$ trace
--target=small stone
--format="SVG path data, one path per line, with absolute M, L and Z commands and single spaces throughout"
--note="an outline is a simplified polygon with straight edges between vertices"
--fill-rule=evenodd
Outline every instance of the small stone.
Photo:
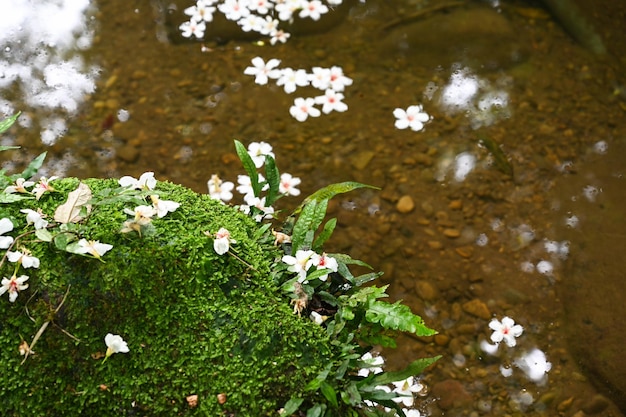
M 458 238 L 461 234 L 459 230 L 457 229 L 452 228 L 448 228 L 443 231 L 444 236 L 451 238 Z
M 463 203 L 462 200 L 454 200 L 450 202 L 448 206 L 450 210 L 458 210 L 462 208 L 463 207 Z
M 116 154 L 118 158 L 126 162 L 130 163 L 134 162 L 138 159 L 139 153 L 138 149 L 131 145 L 124 145 L 117 149 Z
M 482 301 L 478 299 L 472 299 L 462 305 L 463 311 L 467 312 L 466 313 L 479 318 L 487 320 L 491 318 L 491 313 L 488 308 L 486 304 Z
M 369 151 L 365 150 L 358 153 L 351 159 L 351 163 L 354 168 L 358 170 L 364 170 L 371 161 L 375 155 L 375 151 Z
M 396 209 L 401 213 L 405 213 L 403 214 L 409 213 L 414 210 L 415 206 L 413 199 L 409 196 L 407 195 L 403 195 L 398 201 L 396 205 Z
M 472 402 L 472 397 L 465 389 L 461 382 L 452 379 L 448 379 L 435 384 L 432 389 L 432 396 L 435 398 L 439 398 L 438 405 L 442 410 L 449 410 L 455 408 L 460 408 L 469 406 Z
M 610 405 L 610 401 L 607 398 L 600 394 L 596 394 L 588 403 L 581 407 L 585 414 L 590 415 L 598 414 L 602 412 Z
M 443 244 L 441 242 L 432 240 L 427 242 L 428 246 L 432 249 L 437 250 L 441 249 L 443 246 Z
M 431 301 L 436 299 L 438 295 L 438 289 L 429 282 L 424 280 L 419 280 L 415 282 L 415 290 L 418 296 L 422 299 L 427 301 Z
M 473 253 L 474 248 L 470 246 L 462 246 L 464 247 L 459 247 L 455 248 L 455 252 L 464 258 L 470 258 Z
M 438 334 L 434 336 L 434 341 L 436 345 L 444 347 L 447 346 L 450 340 L 450 337 L 446 335 L 440 334 Z

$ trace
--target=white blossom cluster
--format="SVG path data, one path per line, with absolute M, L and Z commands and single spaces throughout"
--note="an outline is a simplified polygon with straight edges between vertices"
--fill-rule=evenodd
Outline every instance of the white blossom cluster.
M 295 17 L 311 19 L 317 21 L 334 7 L 341 4 L 343 0 L 204 0 L 198 0 L 195 5 L 185 9 L 184 13 L 190 17 L 189 21 L 183 22 L 179 27 L 183 36 L 189 38 L 194 37 L 198 39 L 203 38 L 206 30 L 206 24 L 212 22 L 216 12 L 222 13 L 226 19 L 237 22 L 243 32 L 256 32 L 264 36 L 269 36 L 272 46 L 278 42 L 285 43 L 291 35 L 279 28 L 280 22 L 292 22 Z

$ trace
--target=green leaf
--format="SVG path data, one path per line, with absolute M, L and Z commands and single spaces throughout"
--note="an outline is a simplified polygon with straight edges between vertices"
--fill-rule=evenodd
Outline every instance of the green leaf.
M 53 238 L 53 235 L 46 229 L 37 229 L 35 232 L 36 237 L 40 240 L 46 242 L 51 242 Z
M 337 221 L 336 217 L 328 220 L 325 224 L 323 229 L 318 236 L 314 241 L 312 249 L 317 252 L 320 252 L 325 242 L 331 237 L 334 230 L 336 226 Z
M 326 255 L 331 256 L 334 258 L 340 263 L 346 264 L 347 265 L 351 264 L 365 267 L 369 269 L 373 269 L 370 265 L 362 261 L 355 259 L 351 258 L 349 255 L 345 254 L 340 254 L 332 253 Z
M 325 369 L 320 372 L 317 377 L 307 384 L 305 388 L 303 388 L 307 391 L 314 391 L 320 388 L 322 382 L 326 380 L 330 371 L 332 364 L 328 364 Z
M 11 150 L 20 149 L 20 147 L 18 146 L 0 146 L 0 151 L 4 151 Z
M 21 113 L 22 112 L 19 112 L 14 115 L 5 119 L 4 120 L 0 122 L 0 134 L 4 133 L 7 130 L 13 125 Z
M 356 405 L 361 403 L 362 399 L 357 386 L 355 382 L 352 382 L 346 386 L 345 390 L 341 392 L 341 396 L 343 401 L 347 404 L 352 405 Z
M 390 329 L 404 331 L 416 334 L 418 336 L 428 336 L 438 333 L 427 327 L 424 323 L 420 316 L 413 314 L 408 306 L 401 304 L 399 301 L 393 304 L 380 301 L 370 300 L 365 316 L 366 320 L 372 323 L 379 323 L 385 328 Z
M 356 182 L 343 182 L 341 183 L 332 184 L 315 192 L 304 200 L 298 208 L 293 213 L 296 214 L 302 210 L 308 204 L 313 201 L 319 202 L 325 200 L 329 200 L 335 196 L 342 193 L 346 193 L 359 188 L 365 188 L 380 189 L 380 188 Z
M 47 154 L 47 152 L 42 152 L 39 156 L 32 160 L 22 173 L 13 175 L 11 177 L 12 179 L 23 178 L 28 179 L 37 173 L 43 164 L 44 161 Z
M 323 404 L 317 403 L 307 411 L 306 417 L 321 417 L 326 409 L 326 406 Z
M 269 188 L 267 193 L 265 205 L 269 207 L 276 201 L 279 196 L 280 175 L 275 162 L 274 158 L 269 155 L 265 155 L 265 175 Z
M 294 226 L 291 239 L 292 239 L 292 252 L 294 253 L 303 246 L 308 231 L 311 229 L 313 220 L 317 206 L 317 202 L 314 201 L 304 207 L 304 209 L 298 218 Z
M 336 392 L 332 386 L 327 382 L 326 381 L 322 381 L 320 387 L 320 389 L 322 393 L 326 399 L 333 407 L 337 408 L 338 406 L 337 396 Z
M 14 193 L 8 193 L 0 192 L 0 203 L 11 203 L 23 200 L 30 199 L 34 199 L 35 197 L 31 195 L 27 195 Z
M 374 280 L 378 278 L 383 275 L 383 272 L 371 272 L 373 273 L 369 273 L 361 275 L 355 278 L 354 279 L 354 285 L 357 286 L 361 286 L 366 283 Z
M 258 197 L 260 196 L 261 188 L 259 181 L 257 169 L 255 164 L 244 145 L 236 140 L 234 141 L 237 154 L 242 163 L 243 166 L 251 181 L 251 185 L 255 196 Z
M 292 397 L 285 405 L 279 414 L 281 415 L 279 416 L 290 416 L 293 414 L 297 411 L 304 400 L 301 398 L 296 398 Z
M 404 380 L 411 376 L 420 375 L 428 367 L 441 358 L 441 355 L 431 358 L 422 358 L 415 361 L 408 365 L 404 370 L 395 372 L 385 372 L 377 374 L 370 380 L 369 378 L 360 382 L 362 383 L 366 382 L 369 387 L 374 387 Z

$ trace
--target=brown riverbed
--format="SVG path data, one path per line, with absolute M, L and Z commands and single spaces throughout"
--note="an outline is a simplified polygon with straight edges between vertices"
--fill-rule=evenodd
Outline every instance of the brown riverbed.
M 591 362 L 577 355 L 581 333 L 571 329 L 568 279 L 578 259 L 586 259 L 585 244 L 594 245 L 593 253 L 624 244 L 623 235 L 601 240 L 584 223 L 603 205 L 603 178 L 611 177 L 609 215 L 599 217 L 623 223 L 623 159 L 614 156 L 626 137 L 625 5 L 608 1 L 594 2 L 583 10 L 607 44 L 608 54 L 599 57 L 580 46 L 538 3 L 504 2 L 496 9 L 487 2 L 470 2 L 402 21 L 429 4 L 417 1 L 372 1 L 353 6 L 343 23 L 320 34 L 293 37 L 285 45 L 261 46 L 250 41 L 169 43 L 166 11 L 156 2 L 103 1 L 93 13 L 96 18 L 94 44 L 86 56 L 101 68 L 97 89 L 70 122 L 69 132 L 50 148 L 41 144 L 36 131 L 21 133 L 16 140 L 31 155 L 47 149 L 53 162 L 46 167 L 53 174 L 67 153 L 73 158 L 63 175 L 98 176 L 138 175 L 150 169 L 158 176 L 206 193 L 206 181 L 215 173 L 232 182 L 242 170 L 234 154 L 233 138 L 245 143 L 262 140 L 272 143 L 280 169 L 301 178 L 304 195 L 332 182 L 355 180 L 380 187 L 381 191 L 360 191 L 338 198 L 332 210 L 340 225 L 327 250 L 348 253 L 382 270 L 392 298 L 404 300 L 441 334 L 427 341 L 401 337 L 398 350 L 383 352 L 391 368 L 400 367 L 419 356 L 443 355 L 436 368 L 423 377 L 428 390 L 421 407 L 426 415 L 506 415 L 623 416 L 612 401 L 605 374 L 587 371 Z M 294 97 L 275 86 L 259 86 L 242 73 L 254 57 L 282 59 L 281 65 L 299 68 L 340 65 L 354 83 L 344 91 L 349 110 L 298 123 L 288 113 Z M 502 349 L 494 358 L 480 351 L 479 342 L 489 337 L 488 320 L 509 315 L 526 328 L 515 349 Z M 498 368 L 534 346 L 542 350 L 553 365 L 543 386 L 528 380 L 518 369 L 506 379 Z M 474 83 L 480 89 L 469 107 L 452 111 L 440 105 L 441 95 L 453 79 Z M 393 109 L 420 103 L 433 118 L 422 132 L 394 129 Z M 455 179 L 454 164 L 460 154 L 473 158 L 473 170 Z M 567 258 L 545 252 L 545 241 L 570 242 Z M 478 101 L 492 93 L 506 98 L 504 104 L 482 111 Z M 524 272 L 521 266 L 543 261 L 552 262 L 553 273 Z M 481 139 L 493 142 L 503 151 L 505 163 L 480 143 Z M 583 321 L 598 304 L 585 305 L 583 296 L 576 304 Z M 585 198 L 585 186 L 597 187 L 598 199 Z M 617 281 L 602 284 L 623 292 L 624 283 Z M 129 113 L 128 121 L 120 122 L 116 116 L 121 108 Z M 607 167 L 606 176 L 593 176 L 598 166 Z M 383 26 L 396 19 L 400 24 L 386 31 Z M 589 281 L 604 282 L 587 269 Z M 286 209 L 299 203 L 284 199 Z M 580 224 L 567 227 L 573 215 Z M 605 154 L 598 147 L 601 141 L 608 147 Z

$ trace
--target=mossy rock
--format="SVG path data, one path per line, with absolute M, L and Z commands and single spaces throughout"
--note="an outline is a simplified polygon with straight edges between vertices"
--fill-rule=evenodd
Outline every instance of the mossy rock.
M 48 416 L 71 415 L 107 416 L 149 416 L 220 415 L 253 416 L 276 415 L 276 411 L 295 393 L 305 397 L 304 388 L 333 357 L 333 349 L 323 328 L 294 314 L 286 299 L 281 296 L 270 274 L 270 265 L 279 254 L 269 240 L 260 241 L 252 239 L 259 226 L 235 209 L 180 186 L 160 181 L 156 189 L 161 199 L 178 201 L 182 206 L 162 219 L 155 218 L 149 234 L 119 233 L 128 216 L 122 209 L 134 205 L 120 202 L 95 207 L 78 236 L 114 245 L 103 257 L 103 261 L 58 250 L 53 243 L 37 241 L 32 232 L 18 241 L 42 261 L 39 269 L 22 269 L 17 274 L 29 275 L 29 288 L 20 292 L 16 302 L 10 303 L 5 294 L 0 301 L 0 359 L 4 370 L 0 374 L 0 397 L 4 416 Z M 19 209 L 40 207 L 51 221 L 54 211 L 79 184 L 77 178 L 54 181 L 57 192 L 47 193 L 37 202 L 31 199 L 0 206 L 0 218 L 9 217 L 15 226 L 12 237 L 33 230 Z M 230 230 L 239 258 L 214 253 L 213 240 L 203 232 L 215 232 L 222 226 Z M 106 333 L 120 334 L 128 343 L 130 353 L 117 353 L 103 362 Z M 36 352 L 25 359 L 18 353 L 21 341 L 30 343 L 44 322 L 53 319 L 32 350 Z M 118 187 L 116 180 L 83 180 L 95 194 L 100 190 Z M 3 261 L 2 276 L 10 277 L 16 265 Z M 190 395 L 198 395 L 198 405 L 192 409 L 185 399 Z M 58 313 L 53 313 L 67 292 L 67 297 Z

